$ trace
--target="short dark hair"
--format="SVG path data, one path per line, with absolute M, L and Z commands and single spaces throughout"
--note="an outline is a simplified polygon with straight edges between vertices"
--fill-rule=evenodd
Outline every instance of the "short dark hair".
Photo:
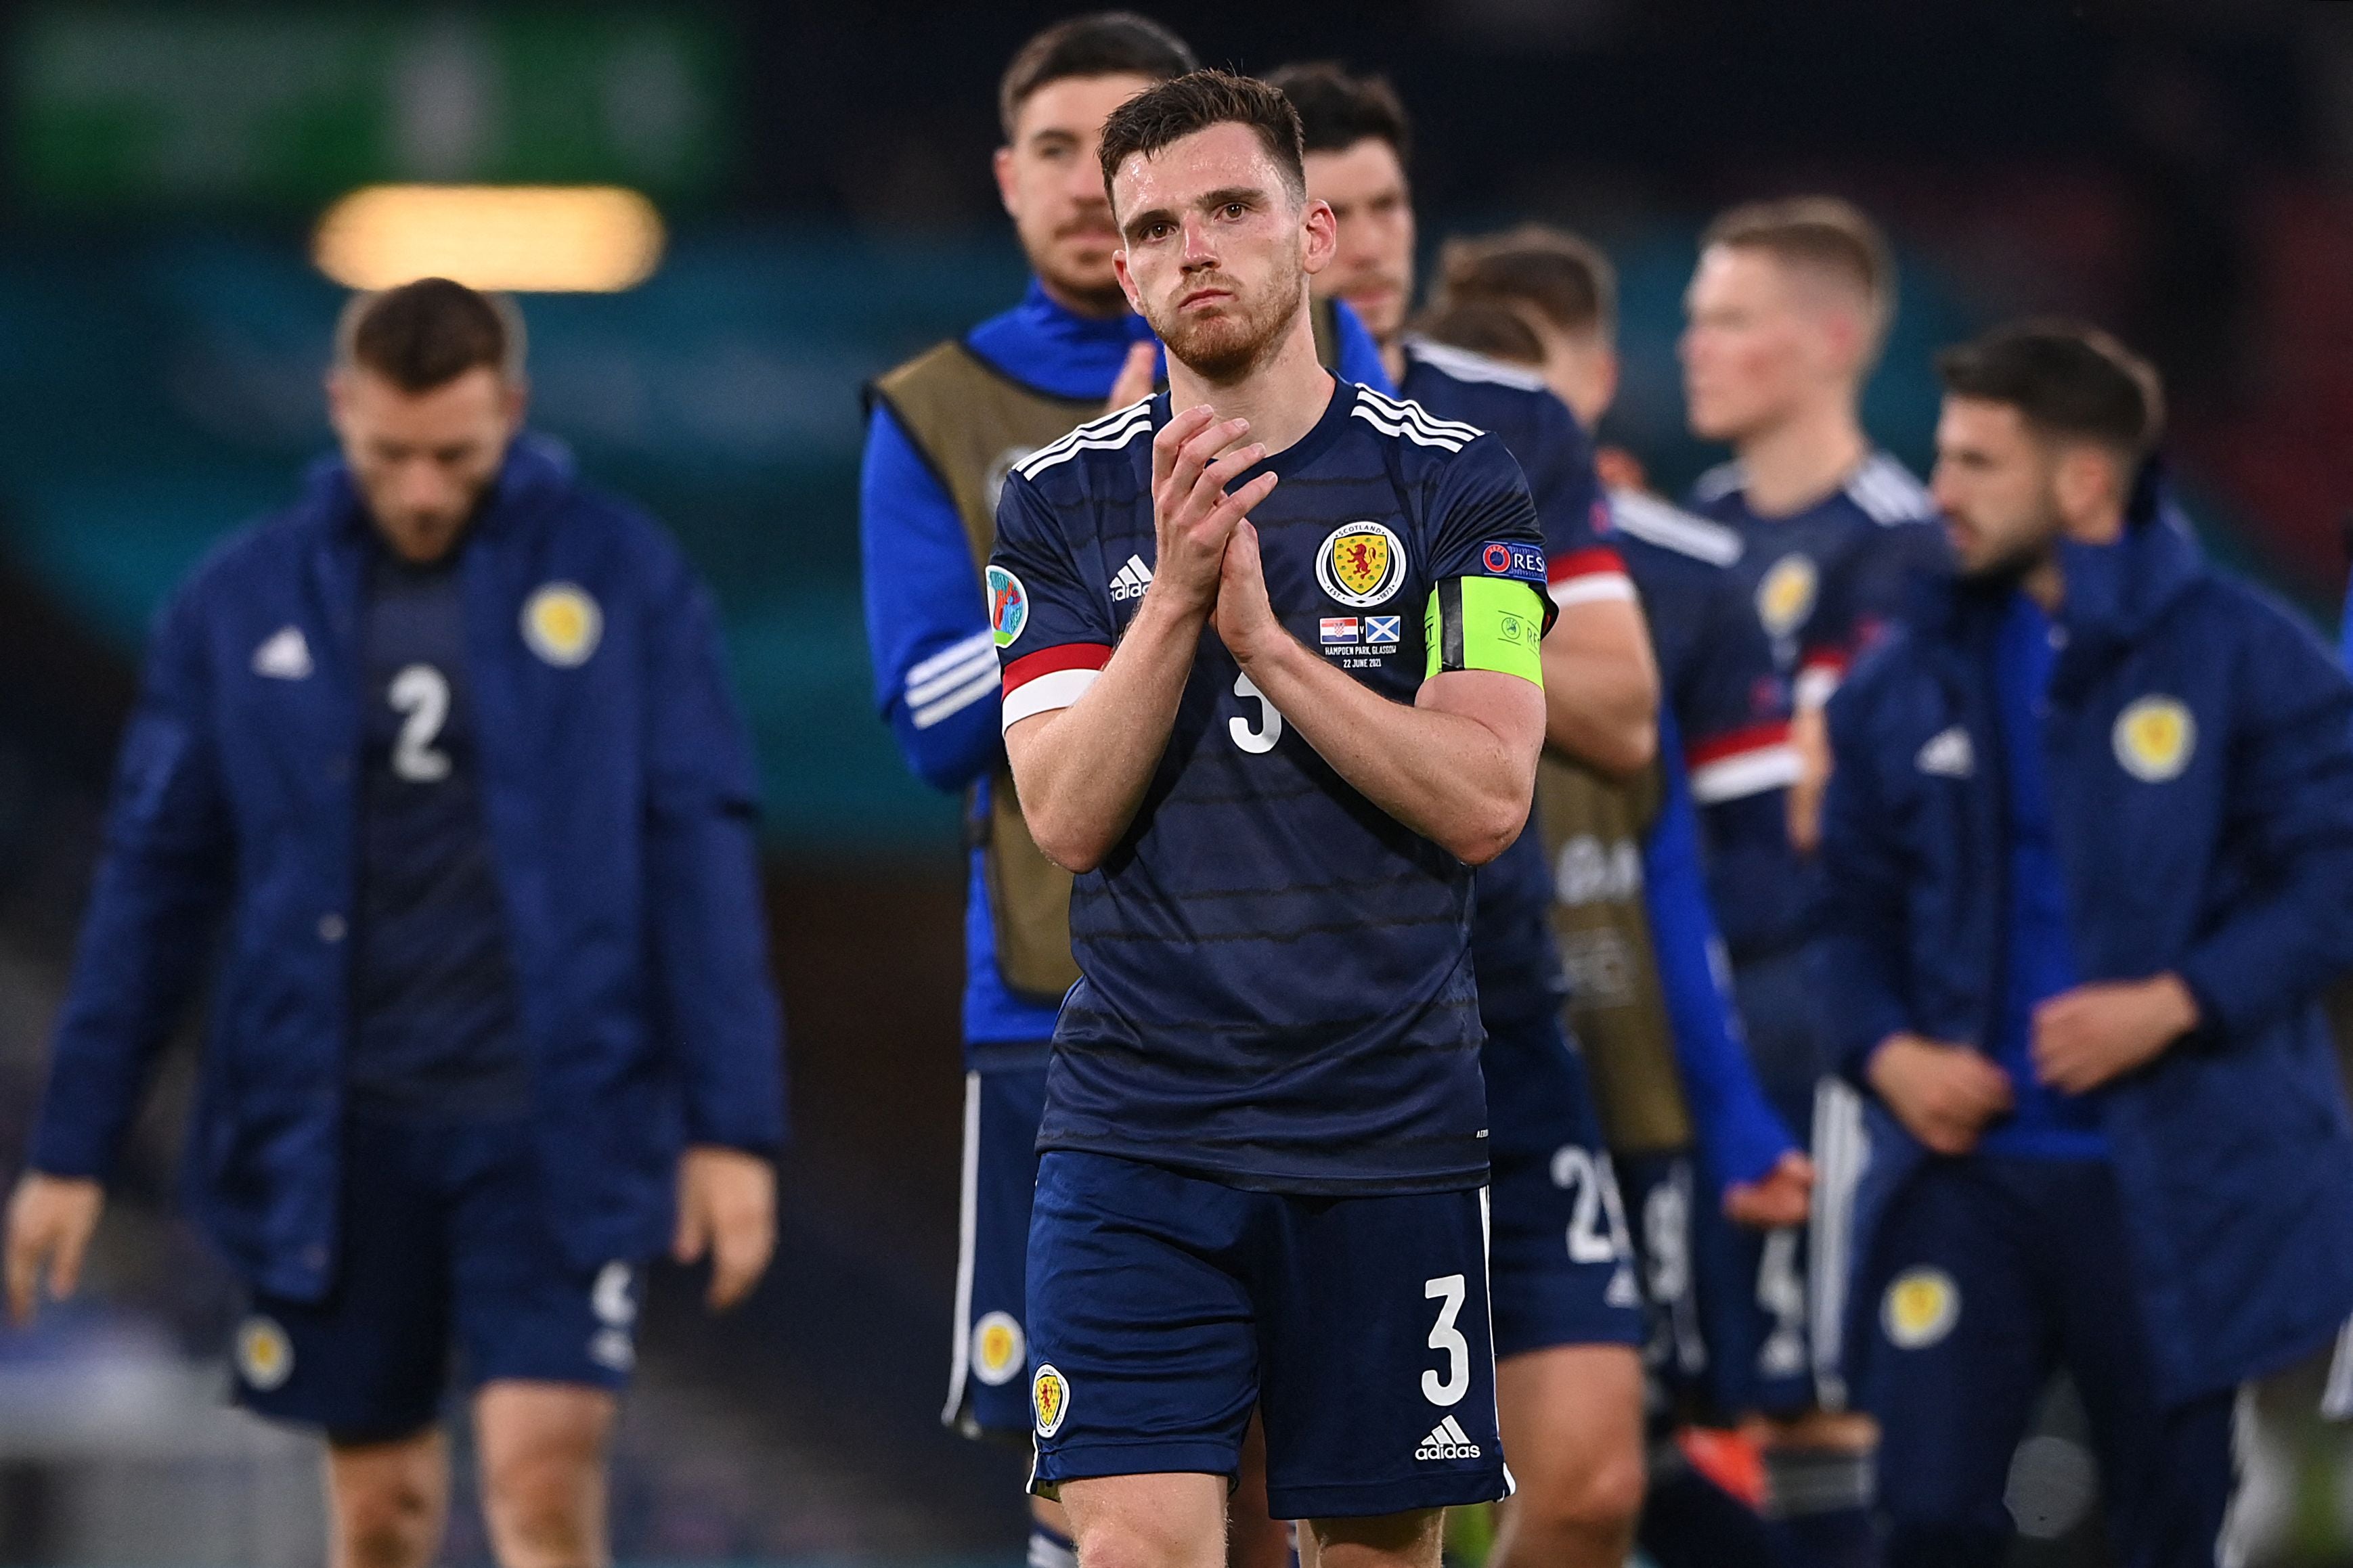
M 519 378 L 522 370 L 523 337 L 520 314 L 511 302 L 444 278 L 427 278 L 378 292 L 355 296 L 344 310 L 337 331 L 336 357 L 339 365 L 365 369 L 386 379 L 406 393 L 419 394 L 444 386 L 474 368 L 487 367 L 508 378 Z
M 1130 74 L 1164 81 L 1198 68 L 1190 47 L 1165 26 L 1132 12 L 1109 10 L 1066 19 L 1036 34 L 1015 54 L 999 82 L 998 105 L 1003 133 L 1010 142 L 1020 108 L 1035 92 L 1055 81 L 1070 79 Z
M 2037 319 L 2000 326 L 1973 342 L 1943 351 L 1936 358 L 1936 371 L 1949 395 L 2014 406 L 2031 428 L 2046 437 L 2094 443 L 2109 448 L 2129 463 L 2137 463 L 2154 449 L 2163 434 L 2164 412 L 2161 381 L 2155 368 L 2104 331 L 2080 322 L 2056 319 Z
M 1891 247 L 1880 227 L 1853 204 L 1834 196 L 1811 195 L 1740 205 L 1719 216 L 1702 235 L 1701 249 L 1721 247 L 1762 250 L 1787 265 L 1830 274 L 1856 289 L 1867 302 L 1874 347 L 1894 315 L 1896 271 Z
M 1315 61 L 1284 67 L 1271 74 L 1266 80 L 1290 99 L 1301 119 L 1305 153 L 1342 152 L 1368 138 L 1388 142 L 1403 165 L 1409 161 L 1411 135 L 1409 115 L 1390 83 L 1383 75 L 1354 75 L 1335 61 Z
M 1415 323 L 1415 331 L 1433 341 L 1510 363 L 1541 367 L 1546 359 L 1544 345 L 1525 317 L 1507 304 L 1489 300 L 1442 300 L 1431 306 Z
M 1182 138 L 1222 123 L 1239 123 L 1254 132 L 1296 195 L 1303 195 L 1305 184 L 1300 119 L 1287 97 L 1262 80 L 1214 69 L 1201 69 L 1160 83 L 1120 105 L 1105 121 L 1100 145 L 1100 161 L 1108 195 L 1115 170 L 1131 155 L 1156 153 Z
M 1617 317 L 1617 288 L 1614 268 L 1605 254 L 1583 237 L 1554 226 L 1531 223 L 1494 234 L 1451 239 L 1441 248 L 1435 292 L 1442 302 L 1492 301 L 1531 310 L 1555 330 L 1570 333 L 1594 332 L 1614 338 Z

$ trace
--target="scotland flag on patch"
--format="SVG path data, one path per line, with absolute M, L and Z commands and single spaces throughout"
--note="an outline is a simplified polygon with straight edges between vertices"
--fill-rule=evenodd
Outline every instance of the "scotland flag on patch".
M 1364 638 L 1368 644 L 1395 643 L 1401 640 L 1401 616 L 1378 616 L 1366 618 Z

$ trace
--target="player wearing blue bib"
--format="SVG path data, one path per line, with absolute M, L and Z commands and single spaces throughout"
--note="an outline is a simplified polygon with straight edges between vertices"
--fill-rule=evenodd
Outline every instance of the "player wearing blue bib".
M 191 1149 L 191 1204 L 251 1294 L 234 1357 L 239 1403 L 326 1434 L 332 1561 L 417 1566 L 437 1559 L 449 1480 L 439 1414 L 454 1365 L 470 1387 L 490 1535 L 501 1563 L 605 1562 L 604 1451 L 633 1353 L 641 1266 L 658 1249 L 714 1256 L 713 1304 L 742 1297 L 764 1269 L 773 1233 L 771 1153 L 783 1136 L 778 1027 L 760 915 L 750 746 L 725 685 L 712 602 L 669 539 L 634 510 L 584 488 L 560 447 L 522 434 L 521 348 L 505 311 L 454 281 L 428 279 L 353 302 L 339 338 L 331 406 L 341 447 L 284 513 L 224 542 L 159 616 L 27 1173 L 12 1205 L 7 1279 L 20 1317 L 44 1265 L 67 1287 L 153 1064 L 218 945 Z
M 1271 1506 L 1365 1563 L 1436 1564 L 1441 1509 L 1504 1494 L 1484 1279 L 1485 1119 L 1470 942 L 1471 864 L 1493 858 L 1525 825 L 1542 728 L 1543 546 L 1524 480 L 1499 442 L 1324 373 L 1314 357 L 1307 280 L 1333 254 L 1331 211 L 1305 195 L 1297 115 L 1264 83 L 1202 71 L 1131 99 L 1105 124 L 1101 161 L 1122 236 L 1121 280 L 1169 350 L 1171 393 L 1080 429 L 1013 469 L 1000 505 L 990 602 L 1005 669 L 1006 742 L 1039 845 L 1076 873 L 1071 930 L 1082 973 L 1055 1031 L 1029 1265 L 1039 1484 L 1067 1504 L 1082 1560 L 1191 1564 L 1219 1550 L 1226 1487 L 1252 1404 L 1264 1415 Z
M 1472 933 L 1485 1045 L 1482 1061 L 1493 1118 L 1493 1285 L 1501 1417 L 1519 1489 L 1499 1524 L 1492 1562 L 1617 1564 L 1626 1558 L 1642 1491 L 1640 1296 L 1616 1184 L 1581 1058 L 1561 1024 L 1567 983 L 1548 918 L 1553 885 L 1540 833 L 1532 827 L 1478 873 Z M 1352 305 L 1382 345 L 1386 369 L 1405 395 L 1435 416 L 1471 424 L 1501 438 L 1524 468 L 1538 513 L 1559 622 L 1545 644 L 1548 742 L 1557 750 L 1612 774 L 1640 771 L 1652 759 L 1657 686 L 1641 615 L 1621 563 L 1592 532 L 1598 498 L 1589 445 L 1570 412 L 1528 371 L 1407 331 L 1416 227 L 1408 178 L 1410 125 L 1389 84 L 1324 63 L 1289 67 L 1271 77 L 1302 114 L 1310 195 L 1332 205 L 1338 228 L 1335 263 L 1316 278 L 1317 291 Z

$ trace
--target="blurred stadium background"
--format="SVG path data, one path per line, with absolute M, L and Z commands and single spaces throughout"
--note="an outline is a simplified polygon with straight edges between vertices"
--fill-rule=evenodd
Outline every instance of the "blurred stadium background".
M 861 381 L 1014 298 L 1023 269 L 987 181 L 996 72 L 1024 36 L 1068 9 L 1028 4 L 396 7 L 94 4 L 0 5 L 0 1162 L 13 1177 L 94 847 L 105 777 L 147 616 L 211 539 L 282 497 L 327 438 L 317 383 L 343 285 L 413 276 L 406 235 L 464 238 L 487 280 L 524 287 L 537 417 L 597 479 L 653 506 L 718 586 L 765 770 L 775 938 L 793 1035 L 795 1121 L 778 1265 L 750 1308 L 713 1326 L 680 1277 L 657 1286 L 617 1485 L 617 1543 L 625 1562 L 1011 1562 L 1021 1457 L 964 1445 L 936 1427 L 953 1275 L 958 882 L 955 810 L 907 776 L 872 712 L 856 590 L 855 485 Z M 2089 314 L 2154 354 L 2172 383 L 2177 465 L 2211 543 L 2335 625 L 2353 480 L 2353 6 L 2339 0 L 1376 0 L 1345 7 L 1196 3 L 1162 15 L 1210 60 L 1252 69 L 1317 56 L 1388 70 L 1417 116 L 1424 238 L 1532 216 L 1568 222 L 1607 243 L 1623 271 L 1628 389 L 1607 429 L 1672 490 L 1711 458 L 1683 435 L 1672 342 L 1695 230 L 1725 201 L 1810 188 L 1846 193 L 1886 220 L 1903 248 L 1902 316 L 1868 405 L 1879 438 L 1924 465 L 1936 403 L 1926 353 L 1982 320 L 2030 309 Z M 0 1332 L 0 1563 L 315 1563 L 318 1503 L 311 1449 L 221 1409 L 233 1293 L 171 1204 L 178 1093 L 166 1082 L 81 1301 L 29 1336 Z M 2281 1561 L 2353 1562 L 2353 1474 L 2339 1449 L 2287 1418 L 2267 1500 Z M 2033 1561 L 2088 1563 L 2088 1479 L 2059 1415 L 2016 1489 Z M 351 194 L 409 184 L 598 189 L 562 198 Z M 448 1560 L 487 1563 L 479 1521 L 460 1501 Z

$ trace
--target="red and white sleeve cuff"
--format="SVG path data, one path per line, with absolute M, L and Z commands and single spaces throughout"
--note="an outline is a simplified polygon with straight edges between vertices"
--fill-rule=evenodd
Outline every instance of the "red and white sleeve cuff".
M 1694 802 L 1700 805 L 1715 805 L 1795 784 L 1801 775 L 1801 760 L 1789 741 L 1788 723 L 1776 721 L 1733 731 L 1691 747 L 1685 754 Z
M 1001 729 L 1008 730 L 1020 720 L 1071 706 L 1097 678 L 1113 652 L 1108 645 L 1073 644 L 1042 649 L 1009 662 L 1004 668 Z
M 1792 683 L 1791 693 L 1794 705 L 1800 710 L 1819 709 L 1826 705 L 1843 679 L 1851 661 L 1844 653 L 1831 650 L 1819 650 L 1806 655 Z
M 1613 600 L 1630 601 L 1638 595 L 1621 559 L 1614 550 L 1599 546 L 1577 551 L 1553 560 L 1548 563 L 1548 592 L 1556 607 L 1566 608 L 1573 605 Z

